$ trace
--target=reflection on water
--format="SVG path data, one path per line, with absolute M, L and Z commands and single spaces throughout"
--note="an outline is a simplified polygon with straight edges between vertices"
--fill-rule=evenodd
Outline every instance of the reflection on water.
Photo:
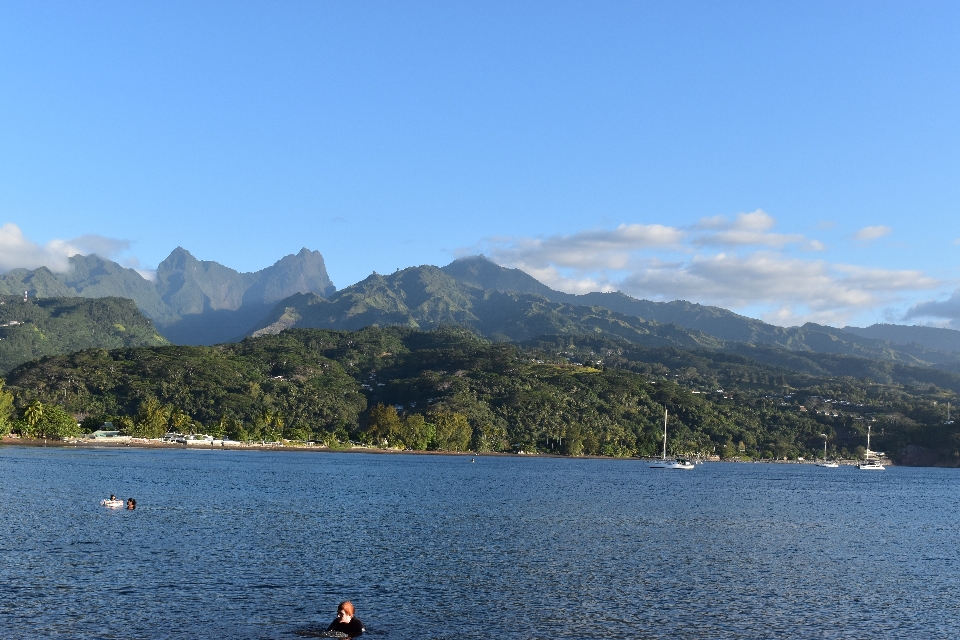
M 148 638 L 159 637 L 290 638 L 327 628 L 340 600 L 351 599 L 371 638 L 471 638 L 848 637 L 863 632 L 889 637 L 954 637 L 960 624 L 960 609 L 955 603 L 960 523 L 957 470 L 893 468 L 874 474 L 801 465 L 708 464 L 688 472 L 655 471 L 636 461 L 478 457 L 473 465 L 469 457 L 228 451 L 108 450 L 0 447 L 0 481 L 5 498 L 0 504 L 0 626 L 3 637 Z M 137 499 L 137 511 L 104 509 L 97 503 L 111 493 Z

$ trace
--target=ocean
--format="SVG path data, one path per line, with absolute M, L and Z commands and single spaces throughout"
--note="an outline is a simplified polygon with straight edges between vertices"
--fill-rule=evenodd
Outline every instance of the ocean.
M 297 638 L 327 627 L 340 601 L 351 600 L 371 639 L 538 638 L 850 638 L 854 637 L 953 638 L 960 632 L 958 551 L 960 547 L 960 470 L 894 467 L 871 473 L 794 464 L 706 463 L 691 471 L 653 470 L 642 461 L 496 456 L 462 456 L 269 451 L 177 450 L 4 446 L 0 452 L 0 638 Z M 137 499 L 136 511 L 105 509 L 98 502 L 112 494 Z

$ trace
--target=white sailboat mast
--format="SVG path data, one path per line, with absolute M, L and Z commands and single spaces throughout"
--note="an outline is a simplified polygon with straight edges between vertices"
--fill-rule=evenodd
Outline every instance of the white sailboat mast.
M 666 460 L 667 431 L 667 410 L 665 407 L 664 418 L 664 430 L 663 449 L 662 460 Z

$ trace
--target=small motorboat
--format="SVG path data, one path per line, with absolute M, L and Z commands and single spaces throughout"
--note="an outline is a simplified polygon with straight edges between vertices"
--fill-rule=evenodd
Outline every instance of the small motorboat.
M 105 499 L 100 502 L 100 505 L 109 508 L 119 508 L 123 507 L 124 503 L 122 500 L 113 498 L 115 499 Z

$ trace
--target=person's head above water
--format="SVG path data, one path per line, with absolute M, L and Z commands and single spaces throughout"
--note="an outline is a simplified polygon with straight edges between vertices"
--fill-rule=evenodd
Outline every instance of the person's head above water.
M 348 601 L 343 601 L 338 607 L 338 612 L 337 617 L 343 622 L 349 622 L 354 615 L 355 611 L 352 602 Z
M 112 500 L 110 501 L 116 500 L 116 496 L 113 494 L 111 494 L 109 499 Z
M 134 510 L 136 507 L 136 501 L 134 498 L 130 497 L 127 501 L 127 509 L 130 510 Z

